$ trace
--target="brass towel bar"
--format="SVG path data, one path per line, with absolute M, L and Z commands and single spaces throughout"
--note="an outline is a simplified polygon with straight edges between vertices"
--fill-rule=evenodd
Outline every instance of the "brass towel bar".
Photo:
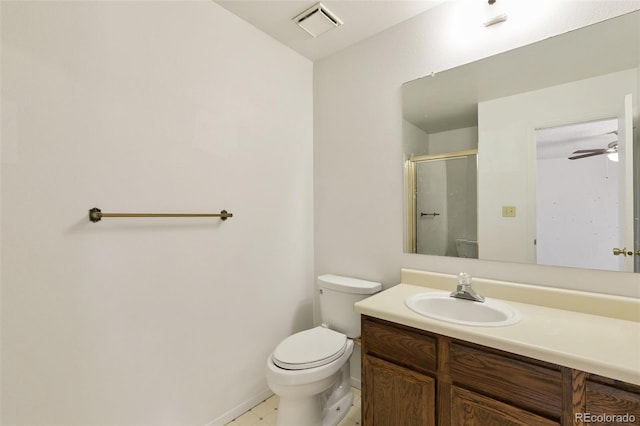
M 220 217 L 222 221 L 234 215 L 223 210 L 219 213 L 183 213 L 185 214 L 177 213 L 104 213 L 98 208 L 93 208 L 89 210 L 89 220 L 92 222 L 98 222 L 104 217 Z

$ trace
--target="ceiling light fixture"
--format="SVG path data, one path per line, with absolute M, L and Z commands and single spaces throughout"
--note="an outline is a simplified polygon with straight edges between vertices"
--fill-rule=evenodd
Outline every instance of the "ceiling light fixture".
M 316 37 L 326 32 L 343 24 L 341 20 L 330 11 L 321 3 L 317 3 L 292 19 L 304 30 L 315 38 Z
M 497 12 L 499 13 L 482 24 L 486 27 L 487 27 L 503 22 L 507 20 L 507 14 L 503 12 L 501 14 L 500 8 L 496 7 L 495 5 L 497 0 L 488 0 L 488 4 L 491 9 L 494 13 Z M 496 10 L 493 9 L 498 9 Z

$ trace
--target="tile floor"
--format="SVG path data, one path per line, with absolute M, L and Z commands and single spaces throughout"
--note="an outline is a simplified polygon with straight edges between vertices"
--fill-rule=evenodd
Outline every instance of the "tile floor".
M 226 425 L 227 426 L 276 426 L 278 397 L 274 395 L 256 406 Z M 352 406 L 349 412 L 343 420 L 337 426 L 356 426 L 361 425 L 361 394 L 360 390 L 356 388 L 352 388 L 354 394 L 354 398 Z

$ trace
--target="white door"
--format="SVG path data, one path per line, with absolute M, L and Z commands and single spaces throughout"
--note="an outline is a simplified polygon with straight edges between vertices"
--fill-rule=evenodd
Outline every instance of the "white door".
M 634 252 L 634 226 L 633 207 L 634 203 L 633 178 L 633 119 L 632 110 L 633 106 L 631 94 L 625 96 L 624 103 L 618 114 L 618 153 L 620 168 L 619 191 L 619 201 L 620 227 L 618 247 L 614 247 L 621 250 L 625 248 L 627 252 Z M 626 255 L 620 254 L 623 270 L 629 272 L 633 272 L 633 255 Z

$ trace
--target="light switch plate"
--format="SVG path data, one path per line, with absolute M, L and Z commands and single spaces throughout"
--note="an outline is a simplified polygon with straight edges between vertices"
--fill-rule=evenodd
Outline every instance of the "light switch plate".
M 502 216 L 505 217 L 516 217 L 516 207 L 514 206 L 503 206 L 502 209 Z

